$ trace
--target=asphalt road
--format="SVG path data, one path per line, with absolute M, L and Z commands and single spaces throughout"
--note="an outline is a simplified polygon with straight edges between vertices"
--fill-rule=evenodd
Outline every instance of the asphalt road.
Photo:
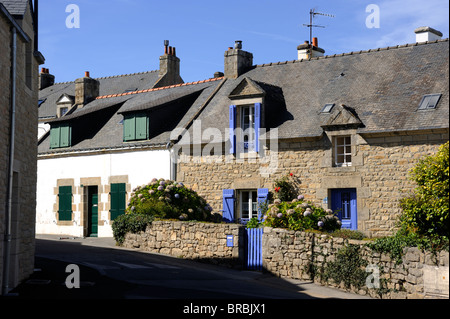
M 208 299 L 223 300 L 273 300 L 324 299 L 328 298 L 343 299 L 363 299 L 363 297 L 305 282 L 277 278 L 267 273 L 238 270 L 158 254 L 154 254 L 116 247 L 112 238 L 66 238 L 62 239 L 58 236 L 39 236 L 36 240 L 36 272 L 25 282 L 13 291 L 18 299 L 165 299 L 192 300 Z M 80 288 L 67 289 L 66 280 L 70 284 L 76 274 L 71 271 L 66 272 L 66 266 L 75 264 L 79 269 Z

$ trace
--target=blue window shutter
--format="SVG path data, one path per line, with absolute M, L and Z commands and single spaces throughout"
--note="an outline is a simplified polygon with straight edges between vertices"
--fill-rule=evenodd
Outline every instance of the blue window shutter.
M 230 154 L 235 154 L 236 152 L 236 136 L 235 132 L 236 126 L 236 105 L 230 105 L 229 110 L 229 118 L 230 138 Z
M 255 128 L 255 141 L 254 146 L 255 144 L 255 149 L 254 151 L 259 153 L 260 151 L 260 140 L 259 142 L 261 123 L 261 103 L 256 103 L 255 106 L 255 117 L 254 122 Z
M 270 189 L 264 188 L 260 189 L 259 188 L 257 192 L 258 202 L 258 219 L 261 220 L 263 219 L 261 208 L 260 209 L 261 204 L 262 204 L 268 200 L 269 190 Z
M 223 191 L 223 221 L 228 222 L 233 222 L 235 218 L 233 217 L 235 216 L 234 211 L 235 210 L 234 205 L 235 198 L 234 197 L 234 190 L 230 189 L 226 189 L 224 190 Z
M 351 199 L 350 203 L 351 215 L 351 228 L 352 230 L 356 230 L 358 228 L 357 223 L 357 198 L 356 189 L 352 189 L 351 192 Z

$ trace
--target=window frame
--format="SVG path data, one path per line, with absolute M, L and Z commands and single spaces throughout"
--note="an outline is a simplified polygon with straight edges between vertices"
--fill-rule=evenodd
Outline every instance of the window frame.
M 442 96 L 442 94 L 426 94 L 428 95 L 424 95 L 419 105 L 418 110 L 419 111 L 432 110 L 436 109 L 439 102 Z M 431 102 L 434 102 L 434 101 L 436 102 L 430 105 Z
M 245 223 L 249 221 L 254 217 L 258 218 L 258 190 L 256 189 L 247 189 L 245 190 L 239 190 L 238 193 L 238 197 L 237 218 L 240 223 L 245 222 Z M 244 208 L 244 204 L 248 204 L 248 216 L 246 217 L 243 216 Z M 248 193 L 248 200 L 246 201 L 243 200 L 244 196 L 244 193 Z
M 334 159 L 333 163 L 335 167 L 349 167 L 353 166 L 352 162 L 353 158 L 352 153 L 352 139 L 350 135 L 344 135 L 340 136 L 334 136 L 333 139 L 333 155 Z M 339 143 L 339 139 L 343 139 L 343 143 Z M 342 161 L 339 160 L 340 156 L 344 160 Z M 350 157 L 350 161 L 348 161 L 348 157 Z M 349 143 L 346 142 L 349 140 Z M 341 150 L 339 149 L 343 149 L 343 151 Z

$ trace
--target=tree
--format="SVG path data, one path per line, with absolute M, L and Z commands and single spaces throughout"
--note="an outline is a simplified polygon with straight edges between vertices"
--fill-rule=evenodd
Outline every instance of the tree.
M 403 212 L 401 219 L 402 224 L 408 228 L 423 236 L 430 237 L 439 236 L 448 237 L 449 232 L 449 142 L 441 146 L 436 154 L 422 159 L 411 172 L 411 179 L 415 181 L 418 186 L 415 190 L 413 195 L 401 200 L 401 205 Z

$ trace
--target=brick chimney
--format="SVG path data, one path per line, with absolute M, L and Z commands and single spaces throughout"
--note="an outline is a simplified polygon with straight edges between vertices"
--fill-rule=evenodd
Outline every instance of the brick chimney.
M 309 41 L 305 41 L 305 43 L 300 45 L 297 47 L 298 53 L 298 60 L 324 56 L 325 50 L 319 47 L 318 46 L 318 38 L 314 37 L 313 40 L 312 47 L 309 43 Z
M 242 50 L 242 41 L 235 41 L 235 45 L 234 48 L 230 47 L 225 53 L 224 76 L 228 78 L 234 78 L 234 79 L 238 77 L 252 68 L 253 64 L 253 54 Z
M 160 56 L 160 61 L 159 78 L 153 88 L 161 87 L 184 83 L 183 79 L 180 76 L 180 59 L 176 55 L 176 48 L 169 45 L 169 41 L 165 39 L 164 44 L 164 55 Z
M 55 76 L 50 74 L 49 71 L 49 69 L 43 68 L 42 67 L 41 72 L 39 75 L 39 90 L 42 90 L 46 88 L 54 85 L 55 81 Z
M 441 32 L 430 27 L 420 27 L 415 30 L 416 36 L 416 42 L 422 42 L 439 40 L 441 39 L 443 35 Z
M 75 104 L 80 108 L 89 103 L 99 96 L 99 92 L 100 82 L 90 77 L 90 73 L 85 71 L 85 76 L 76 80 L 75 83 Z

